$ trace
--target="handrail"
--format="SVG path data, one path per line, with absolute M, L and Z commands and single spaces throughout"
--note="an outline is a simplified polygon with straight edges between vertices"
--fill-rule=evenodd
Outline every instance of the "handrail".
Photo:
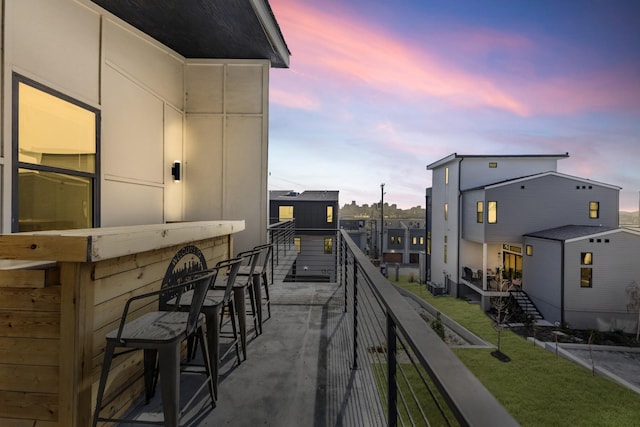
M 295 227 L 295 220 L 286 220 L 270 224 L 267 229 L 268 235 L 268 242 L 272 244 L 273 248 L 271 256 L 271 283 L 273 283 L 274 277 L 274 271 L 276 266 L 280 265 L 282 259 L 286 257 L 289 251 L 293 250 L 294 245 Z
M 384 387 L 381 403 L 386 410 L 387 425 L 394 426 L 406 423 L 415 424 L 414 417 L 425 418 L 417 423 L 428 422 L 426 412 L 416 390 L 425 386 L 432 397 L 439 393 L 439 397 L 433 397 L 435 405 L 447 424 L 453 421 L 448 419 L 450 413 L 460 425 L 489 426 L 514 426 L 518 424 L 496 399 L 451 351 L 440 338 L 386 279 L 361 251 L 345 231 L 341 231 L 338 253 L 340 272 L 338 276 L 345 293 L 345 310 L 351 311 L 353 331 L 352 337 L 353 355 L 352 367 L 360 369 L 370 369 L 378 387 Z M 438 390 L 428 389 L 430 380 Z M 384 346 L 377 344 L 379 340 L 384 340 Z M 413 369 L 416 373 L 408 373 L 407 369 Z M 430 379 L 422 378 L 425 373 Z M 364 364 L 360 359 L 369 360 Z M 441 407 L 441 401 L 447 408 Z

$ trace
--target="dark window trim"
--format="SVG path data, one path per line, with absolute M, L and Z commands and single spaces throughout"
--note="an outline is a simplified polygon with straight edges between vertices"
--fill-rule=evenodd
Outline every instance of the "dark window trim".
M 12 102 L 11 106 L 12 124 L 12 161 L 11 210 L 11 232 L 17 232 L 19 225 L 18 182 L 18 172 L 20 168 L 78 176 L 92 179 L 93 203 L 93 212 L 92 219 L 93 227 L 100 227 L 101 195 L 100 191 L 101 173 L 101 126 L 101 110 L 89 105 L 31 79 L 14 72 L 12 76 Z M 22 83 L 90 111 L 95 114 L 96 144 L 95 171 L 90 173 L 48 166 L 18 162 L 18 129 L 19 85 Z

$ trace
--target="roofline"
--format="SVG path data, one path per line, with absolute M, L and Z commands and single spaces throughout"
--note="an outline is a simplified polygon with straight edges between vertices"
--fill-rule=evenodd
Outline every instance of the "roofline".
M 536 174 L 492 184 L 489 184 L 484 186 L 471 189 L 463 190 L 465 191 L 481 189 L 490 189 L 518 183 L 527 181 L 545 176 L 552 175 L 575 180 L 582 182 L 617 190 L 621 190 L 621 187 L 592 180 L 585 178 L 578 177 L 553 171 L 548 171 L 542 173 Z
M 267 0 L 249 0 L 263 29 L 266 36 L 275 52 L 281 57 L 284 64 L 284 68 L 289 68 L 290 62 L 290 57 L 291 53 L 289 49 L 271 8 Z
M 431 170 L 435 168 L 450 162 L 456 159 L 473 158 L 485 158 L 489 159 L 500 158 L 551 158 L 560 159 L 569 157 L 569 153 L 567 152 L 563 154 L 521 154 L 523 155 L 511 154 L 481 155 L 467 155 L 454 153 L 428 165 L 426 167 L 427 170 Z
M 610 229 L 581 236 L 563 239 L 564 238 L 535 236 L 531 234 L 524 234 L 523 237 L 525 237 L 544 240 L 557 241 L 568 243 L 576 242 L 581 240 L 618 233 L 621 232 L 629 233 L 635 235 L 640 236 L 640 231 L 631 230 L 631 229 L 623 227 L 617 227 L 619 228 Z

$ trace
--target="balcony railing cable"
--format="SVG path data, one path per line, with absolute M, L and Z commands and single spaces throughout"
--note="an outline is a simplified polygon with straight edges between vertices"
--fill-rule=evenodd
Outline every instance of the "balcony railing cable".
M 344 288 L 345 310 L 351 314 L 352 328 L 351 339 L 352 369 L 359 371 L 373 392 L 368 394 L 375 400 L 367 403 L 373 408 L 378 408 L 382 418 L 381 423 L 389 426 L 406 425 L 433 425 L 516 426 L 516 422 L 511 416 L 468 369 L 455 356 L 447 346 L 395 288 L 364 255 L 346 232 L 341 230 L 337 247 L 338 265 L 338 279 Z

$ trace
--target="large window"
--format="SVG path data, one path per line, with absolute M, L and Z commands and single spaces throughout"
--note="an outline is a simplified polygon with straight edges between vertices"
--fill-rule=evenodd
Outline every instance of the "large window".
M 489 224 L 493 224 L 497 223 L 497 201 L 489 201 L 487 204 L 487 221 Z
M 477 204 L 477 208 L 476 219 L 477 223 L 483 223 L 484 211 L 484 202 L 482 201 L 478 201 Z
M 445 185 L 449 184 L 449 168 L 447 167 L 445 167 Z
M 600 218 L 599 217 L 599 202 L 595 201 L 591 201 L 590 203 L 589 201 L 589 218 L 594 219 Z
M 448 211 L 449 213 L 448 207 L 448 203 L 445 203 L 444 206 L 444 220 L 447 221 L 448 219 Z
M 98 210 L 99 160 L 98 156 L 99 114 L 98 110 L 14 73 L 13 86 L 14 107 L 13 116 L 13 143 L 14 153 L 12 231 L 30 231 L 58 229 L 91 228 L 99 225 Z
M 294 218 L 294 207 L 292 206 L 279 206 L 279 221 L 283 221 L 290 220 Z

